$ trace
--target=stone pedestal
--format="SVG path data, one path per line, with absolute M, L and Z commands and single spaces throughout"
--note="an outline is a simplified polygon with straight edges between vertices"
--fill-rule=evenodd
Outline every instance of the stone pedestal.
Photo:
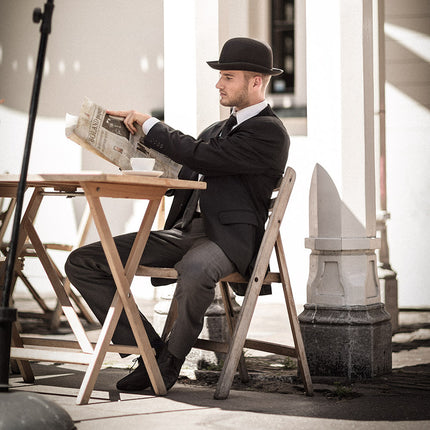
M 373 377 L 391 371 L 391 331 L 390 318 L 381 301 L 376 251 L 381 245 L 381 240 L 376 237 L 376 211 L 373 58 L 373 0 L 365 0 L 346 2 L 322 2 L 318 0 L 308 0 L 306 4 L 308 116 L 308 139 L 317 142 L 321 151 L 312 178 L 309 201 L 309 234 L 305 246 L 311 250 L 307 298 L 304 312 L 299 316 L 311 375 L 342 377 L 352 379 Z M 330 46 L 327 51 L 320 46 Z
M 342 377 L 352 380 L 372 377 L 391 372 L 391 332 L 390 315 L 385 311 L 383 303 L 364 306 L 327 306 L 306 304 L 303 312 L 299 317 L 303 339 L 306 346 L 306 353 L 310 370 L 312 376 Z
M 60 430 L 72 430 L 76 429 L 73 421 L 69 414 L 61 407 L 54 402 L 46 398 L 48 396 L 38 394 L 31 392 L 24 392 L 14 391 L 7 393 L 0 393 L 0 409 L 1 413 L 0 418 L 0 428 L 5 429 L 24 430 L 28 429 L 37 430 L 53 429 Z
M 395 333 L 399 330 L 399 319 L 398 296 L 398 286 L 397 275 L 394 271 L 390 269 L 385 269 L 379 266 L 378 271 L 378 275 L 380 284 L 382 300 L 384 302 L 386 311 L 390 314 L 391 320 L 392 332 Z
M 391 323 L 393 333 L 397 332 L 399 325 L 398 292 L 397 274 L 391 267 L 388 243 L 387 226 L 387 222 L 390 218 L 390 214 L 385 210 L 377 213 L 377 230 L 379 231 L 381 239 L 381 247 L 379 250 L 379 260 L 380 264 L 378 268 L 378 275 L 381 291 L 381 298 L 387 311 L 391 316 Z
M 331 178 L 321 166 L 317 165 L 312 178 L 310 197 L 310 237 L 306 239 L 306 246 L 311 249 L 307 299 L 304 312 L 299 316 L 311 376 L 322 376 L 343 377 L 350 380 L 377 376 L 391 371 L 391 330 L 390 315 L 386 312 L 381 300 L 375 249 L 380 246 L 380 240 L 375 237 L 367 237 L 364 227 L 341 199 Z

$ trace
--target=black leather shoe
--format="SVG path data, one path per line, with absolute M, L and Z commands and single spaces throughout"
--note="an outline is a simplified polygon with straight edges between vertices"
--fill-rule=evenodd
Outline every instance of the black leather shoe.
M 151 382 L 142 358 L 140 355 L 137 359 L 138 366 L 126 376 L 117 382 L 116 387 L 119 391 L 140 391 L 145 389 L 151 386 Z M 156 358 L 158 358 L 164 348 L 164 344 L 161 348 L 156 348 Z
M 169 352 L 166 345 L 162 350 L 157 362 L 167 390 L 173 387 L 177 380 L 182 366 L 186 358 L 180 359 Z M 116 386 L 119 391 L 140 391 L 152 386 L 151 382 L 142 358 L 138 357 L 138 367 L 133 371 L 116 383 Z
M 117 382 L 116 387 L 119 391 L 138 391 L 142 390 L 146 388 L 150 385 L 150 381 L 149 376 L 144 365 L 142 357 L 137 357 L 138 364 L 137 368 L 132 371 L 126 376 Z
M 182 366 L 186 358 L 178 358 L 169 352 L 166 344 L 162 352 L 158 361 L 159 366 L 160 370 L 162 376 L 167 390 L 173 387 L 177 380 Z

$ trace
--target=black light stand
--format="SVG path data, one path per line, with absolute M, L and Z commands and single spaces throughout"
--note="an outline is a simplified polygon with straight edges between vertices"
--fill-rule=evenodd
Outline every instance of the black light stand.
M 40 29 L 41 36 L 29 114 L 29 120 L 25 145 L 21 172 L 17 192 L 15 213 L 9 252 L 7 258 L 7 262 L 3 295 L 0 310 L 0 402 L 2 406 L 2 415 L 0 419 L 0 427 L 17 430 L 26 429 L 42 430 L 46 429 L 71 430 L 76 428 L 69 414 L 55 403 L 38 394 L 17 391 L 8 393 L 9 387 L 8 381 L 9 371 L 12 323 L 16 320 L 16 309 L 9 307 L 16 259 L 22 209 L 34 127 L 36 117 L 48 37 L 51 31 L 51 21 L 54 7 L 53 0 L 48 0 L 45 4 L 43 14 L 40 8 L 33 9 L 33 22 L 38 23 L 42 21 Z
M 33 22 L 38 23 L 42 21 L 40 29 L 41 35 L 31 101 L 29 115 L 29 119 L 21 171 L 20 178 L 17 190 L 16 203 L 13 226 L 10 244 L 10 249 L 7 257 L 5 279 L 2 301 L 0 311 L 0 391 L 8 391 L 8 383 L 11 341 L 11 332 L 12 324 L 16 319 L 16 309 L 9 307 L 12 284 L 16 259 L 21 216 L 29 162 L 35 121 L 36 117 L 46 51 L 48 36 L 51 31 L 51 20 L 54 7 L 53 0 L 47 0 L 43 13 L 39 7 L 33 10 Z

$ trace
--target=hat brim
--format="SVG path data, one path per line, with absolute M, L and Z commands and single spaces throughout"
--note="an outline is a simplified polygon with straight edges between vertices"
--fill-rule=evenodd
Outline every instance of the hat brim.
M 270 75 L 275 76 L 279 75 L 283 73 L 282 69 L 275 68 L 269 69 L 255 64 L 242 62 L 222 63 L 218 61 L 208 61 L 207 64 L 212 68 L 218 70 L 233 70 L 252 71 Z

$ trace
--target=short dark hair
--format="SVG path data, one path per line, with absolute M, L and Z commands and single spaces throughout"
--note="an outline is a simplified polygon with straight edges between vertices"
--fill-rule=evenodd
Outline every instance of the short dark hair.
M 270 81 L 271 77 L 271 75 L 258 72 L 248 71 L 244 71 L 245 77 L 248 81 L 254 77 L 255 76 L 259 76 L 262 78 L 264 89 L 266 89 Z

